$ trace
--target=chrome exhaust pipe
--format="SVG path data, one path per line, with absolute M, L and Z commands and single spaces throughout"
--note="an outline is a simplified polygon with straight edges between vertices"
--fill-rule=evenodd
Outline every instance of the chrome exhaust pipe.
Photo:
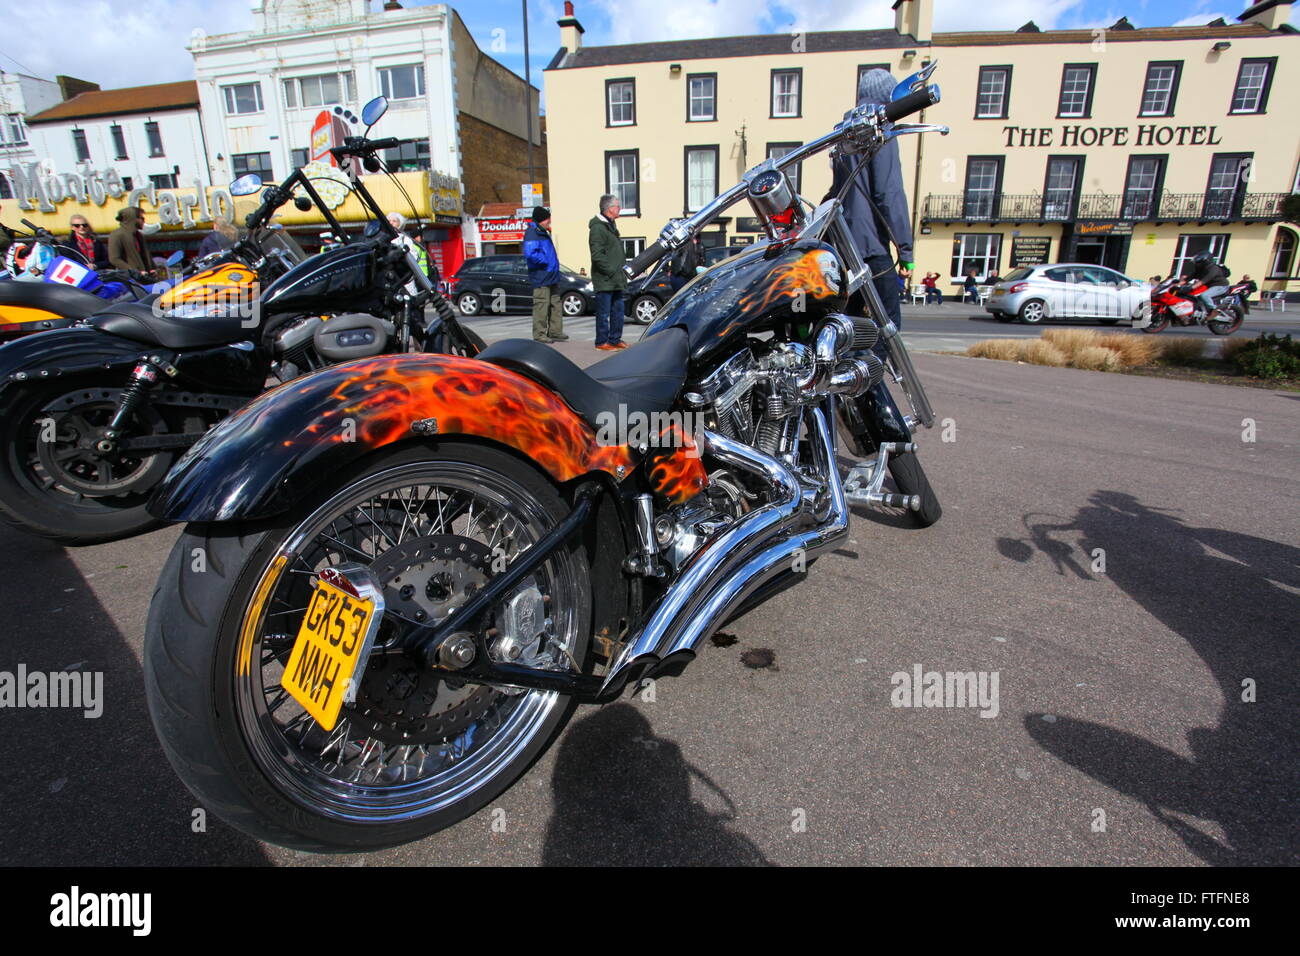
M 848 533 L 849 513 L 834 454 L 833 404 L 809 409 L 814 460 L 819 473 L 827 476 L 826 518 L 817 520 L 817 508 L 808 505 L 795 473 L 778 460 L 712 432 L 703 433 L 703 450 L 726 464 L 757 474 L 767 480 L 774 501 L 742 517 L 703 547 L 651 611 L 644 627 L 629 641 L 604 680 L 601 695 L 617 694 L 628 681 L 650 675 L 667 663 L 688 662 L 698 646 L 762 585 L 793 567 L 797 555 L 806 560 Z

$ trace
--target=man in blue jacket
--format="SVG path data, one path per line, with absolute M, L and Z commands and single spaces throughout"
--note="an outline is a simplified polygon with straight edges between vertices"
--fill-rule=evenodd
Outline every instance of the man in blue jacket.
M 843 196 L 845 216 L 888 315 L 897 327 L 901 325 L 900 288 L 890 244 L 897 249 L 898 260 L 903 269 L 910 272 L 913 267 L 913 238 L 897 143 L 891 140 L 858 169 L 861 156 L 836 157 L 832 162 L 833 182 L 828 197 L 837 194 L 857 169 L 854 181 Z M 895 80 L 887 70 L 873 69 L 863 74 L 859 83 L 858 104 L 884 105 L 889 103 Z
M 563 317 L 559 287 L 559 263 L 550 230 L 551 213 L 545 207 L 534 207 L 531 222 L 526 231 L 523 246 L 530 282 L 533 289 L 533 339 L 542 342 L 564 341 L 569 338 L 563 331 Z

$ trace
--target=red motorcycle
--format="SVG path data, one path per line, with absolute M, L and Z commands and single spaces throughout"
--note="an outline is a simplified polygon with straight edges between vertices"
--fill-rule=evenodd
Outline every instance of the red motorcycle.
M 1142 330 L 1147 333 L 1156 333 L 1165 329 L 1171 322 L 1184 326 L 1204 323 L 1215 335 L 1228 335 L 1240 328 L 1244 315 L 1239 295 L 1231 289 L 1219 298 L 1213 312 L 1207 313 L 1199 297 L 1208 287 L 1197 279 L 1181 285 L 1179 279 L 1172 277 L 1158 284 L 1152 291 L 1150 321 Z

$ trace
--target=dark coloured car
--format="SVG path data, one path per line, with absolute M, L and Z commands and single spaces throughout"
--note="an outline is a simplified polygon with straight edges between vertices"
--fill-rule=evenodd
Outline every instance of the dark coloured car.
M 532 288 L 529 281 L 524 255 L 494 255 L 467 259 L 449 281 L 449 296 L 462 315 L 529 313 L 532 309 Z M 592 311 L 594 292 L 590 278 L 561 266 L 559 284 L 563 314 L 568 318 Z
M 629 322 L 645 325 L 652 322 L 660 307 L 672 296 L 673 289 L 666 274 L 660 273 L 641 277 L 630 282 L 625 291 L 626 313 Z M 703 265 L 708 268 L 725 259 L 751 248 L 750 245 L 704 247 Z

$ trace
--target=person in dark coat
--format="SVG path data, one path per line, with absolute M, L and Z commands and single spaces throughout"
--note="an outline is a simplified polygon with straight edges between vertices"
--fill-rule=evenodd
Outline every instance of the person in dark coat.
M 235 243 L 238 237 L 237 230 L 229 220 L 223 217 L 215 217 L 213 224 L 213 229 L 201 242 L 197 256 L 201 258 L 209 254 L 231 248 Z
M 1228 274 L 1224 268 L 1211 254 L 1202 252 L 1193 258 L 1193 266 L 1187 278 L 1204 283 L 1207 289 L 1197 297 L 1207 316 L 1211 315 L 1217 307 L 1217 299 L 1228 291 Z
M 852 175 L 854 180 L 843 196 L 845 216 L 865 262 L 870 270 L 887 315 L 896 326 L 901 326 L 900 292 L 890 245 L 896 247 L 899 261 L 905 271 L 913 270 L 913 238 L 897 143 L 891 140 L 863 164 L 861 156 L 839 156 L 832 159 L 833 182 L 827 197 L 838 195 Z M 858 106 L 888 104 L 896 82 L 888 70 L 874 69 L 862 74 L 858 89 Z
M 144 213 L 138 206 L 128 206 L 119 211 L 116 217 L 121 226 L 110 234 L 108 242 L 108 258 L 113 268 L 140 273 L 149 276 L 153 275 L 152 259 L 141 231 L 144 224 Z
M 96 234 L 85 216 L 78 214 L 71 217 L 69 224 L 71 232 L 67 240 L 61 244 L 75 251 L 93 268 L 97 270 L 110 268 L 106 242 Z
M 542 342 L 563 341 L 569 338 L 563 331 L 563 315 L 559 288 L 560 268 L 550 228 L 551 214 L 547 208 L 538 206 L 533 209 L 531 221 L 525 233 L 523 248 L 533 295 L 533 339 Z
M 621 210 L 619 200 L 614 195 L 605 195 L 600 198 L 599 213 L 589 221 L 589 247 L 592 265 L 591 277 L 596 295 L 595 348 L 602 350 L 619 350 L 628 347 L 622 340 L 624 316 L 624 290 L 628 281 L 624 271 L 626 256 L 615 222 Z

